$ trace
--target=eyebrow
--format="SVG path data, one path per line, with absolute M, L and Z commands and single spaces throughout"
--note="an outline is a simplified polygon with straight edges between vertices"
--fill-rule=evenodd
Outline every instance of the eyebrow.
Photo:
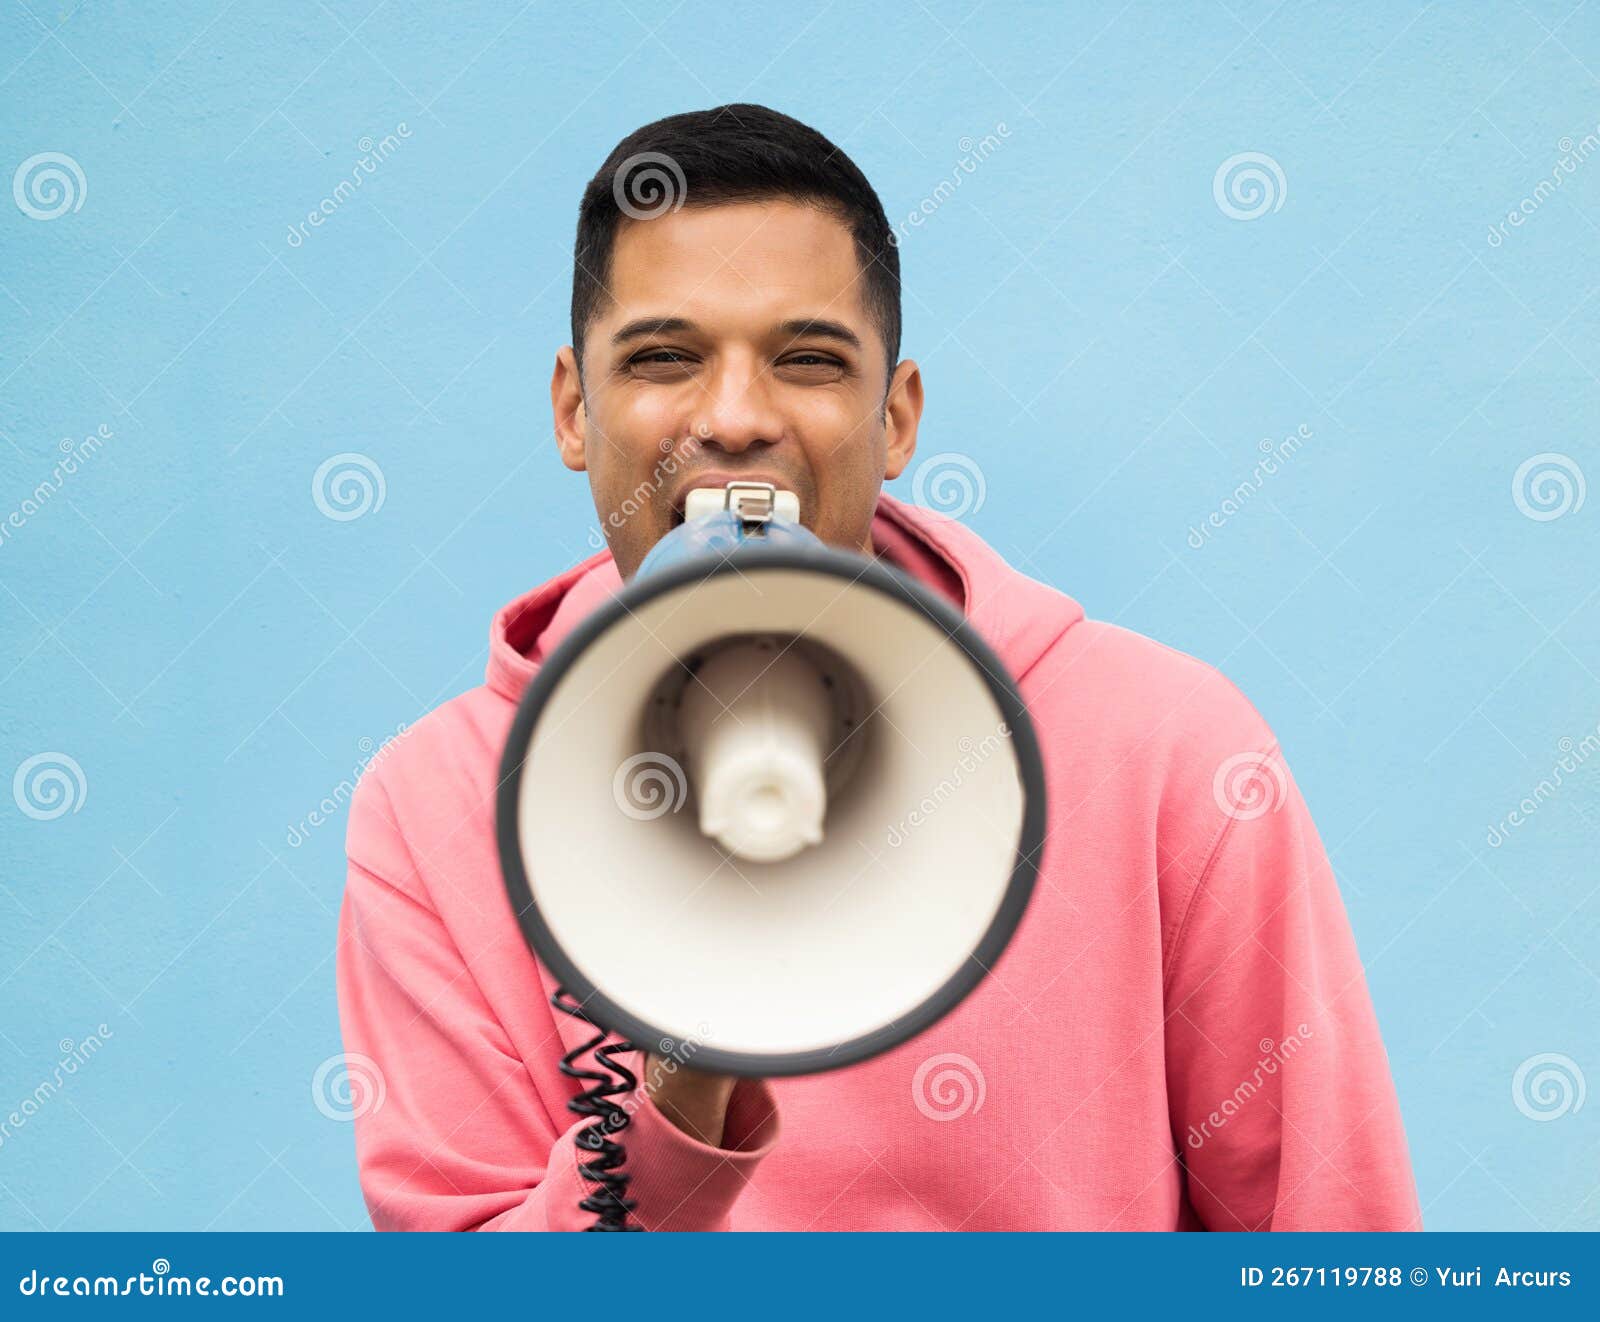
M 780 332 L 794 339 L 805 337 L 818 337 L 836 340 L 858 350 L 862 345 L 857 335 L 841 322 L 817 318 L 801 318 L 786 321 L 777 328 Z
M 693 331 L 697 329 L 694 323 L 682 317 L 648 317 L 632 320 L 621 327 L 612 335 L 612 343 L 617 344 L 658 334 Z
M 790 338 L 817 337 L 834 340 L 860 350 L 861 340 L 849 327 L 838 321 L 819 318 L 798 318 L 785 321 L 776 327 L 778 332 Z M 698 330 L 697 324 L 683 317 L 644 317 L 627 322 L 610 337 L 614 346 L 650 336 L 674 333 L 690 333 Z

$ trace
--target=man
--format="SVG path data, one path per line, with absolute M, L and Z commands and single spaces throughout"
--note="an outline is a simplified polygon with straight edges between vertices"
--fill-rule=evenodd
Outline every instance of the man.
M 579 1089 L 557 1066 L 590 1032 L 549 1005 L 554 979 L 528 952 L 500 882 L 493 827 L 497 768 L 517 698 L 554 644 L 628 579 L 679 518 L 688 488 L 747 476 L 798 494 L 804 523 L 826 542 L 880 558 L 954 601 L 1015 675 L 1043 745 L 1050 824 L 1033 901 L 1002 961 L 954 1012 L 911 1042 L 844 1070 L 809 1077 L 734 1081 L 635 1057 L 645 1080 L 624 1133 L 634 1221 L 650 1229 L 1417 1229 L 1419 1213 L 1393 1086 L 1339 892 L 1310 818 L 1269 729 L 1214 670 L 1124 630 L 1086 620 L 1074 601 L 1016 572 L 967 528 L 880 492 L 912 459 L 924 396 L 918 365 L 900 358 L 899 261 L 878 196 L 851 161 L 815 131 L 761 106 L 733 105 L 651 123 L 617 145 L 582 197 L 575 254 L 571 345 L 558 351 L 551 390 L 561 461 L 587 475 L 608 548 L 504 608 L 493 622 L 487 682 L 433 712 L 364 777 L 352 802 L 338 976 L 346 1048 L 370 1060 L 384 1087 L 356 1120 L 362 1183 L 374 1223 L 381 1229 L 567 1230 L 594 1222 L 577 1204 L 594 1189 L 578 1172 L 568 1101 Z

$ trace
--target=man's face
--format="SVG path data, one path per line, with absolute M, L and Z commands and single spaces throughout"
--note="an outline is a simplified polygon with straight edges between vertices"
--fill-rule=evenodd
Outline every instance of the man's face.
M 799 496 L 802 523 L 826 543 L 871 554 L 871 519 L 882 481 L 899 475 L 912 455 L 923 397 L 915 363 L 887 364 L 880 332 L 863 305 L 861 270 L 847 225 L 819 209 L 784 200 L 679 209 L 654 219 L 624 222 L 613 249 L 608 302 L 587 328 L 581 382 L 571 347 L 559 352 L 551 388 L 558 442 L 567 467 L 588 472 L 597 514 L 621 576 L 629 580 L 650 548 L 682 520 L 682 500 L 689 487 L 739 478 L 771 481 Z

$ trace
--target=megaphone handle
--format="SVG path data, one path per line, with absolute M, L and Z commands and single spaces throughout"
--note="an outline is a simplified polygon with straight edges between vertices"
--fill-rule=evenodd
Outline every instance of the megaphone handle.
M 622 1144 L 609 1136 L 627 1128 L 631 1115 L 610 1098 L 633 1090 L 639 1082 L 636 1076 L 613 1058 L 618 1054 L 635 1050 L 633 1043 L 622 1039 L 602 1046 L 609 1034 L 590 1019 L 574 996 L 562 987 L 550 999 L 555 1008 L 596 1028 L 596 1035 L 562 1057 L 560 1068 L 567 1077 L 591 1081 L 596 1085 L 568 1100 L 568 1108 L 578 1115 L 595 1117 L 596 1123 L 578 1130 L 573 1139 L 580 1152 L 594 1159 L 578 1163 L 581 1174 L 598 1185 L 594 1192 L 579 1202 L 580 1209 L 598 1214 L 588 1231 L 641 1231 L 644 1227 L 628 1222 L 628 1214 L 637 1204 L 625 1194 L 631 1177 L 620 1170 L 626 1155 Z M 577 1065 L 577 1059 L 589 1051 L 610 1073 Z

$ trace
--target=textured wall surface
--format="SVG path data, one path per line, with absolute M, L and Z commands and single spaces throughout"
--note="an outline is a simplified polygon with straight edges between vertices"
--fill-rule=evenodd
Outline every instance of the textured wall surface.
M 0 7 L 0 915 L 0 1111 L 31 1103 L 0 1135 L 0 1228 L 364 1228 L 340 1087 L 333 956 L 344 823 L 307 817 L 397 727 L 480 678 L 493 608 L 588 553 L 589 491 L 556 460 L 545 383 L 565 327 L 576 197 L 613 142 L 648 118 L 731 100 L 761 100 L 816 124 L 858 160 L 903 231 L 907 354 L 922 362 L 930 395 L 917 464 L 890 491 L 956 512 L 1021 568 L 1111 618 L 1221 666 L 1276 727 L 1334 859 L 1389 1047 L 1432 1228 L 1600 1228 L 1600 1105 L 1581 1099 L 1600 1078 L 1600 491 L 1600 276 L 1600 6 L 1252 3 L 1039 5 L 617 7 L 339 0 L 302 6 L 199 0 L 163 5 L 27 0 Z

